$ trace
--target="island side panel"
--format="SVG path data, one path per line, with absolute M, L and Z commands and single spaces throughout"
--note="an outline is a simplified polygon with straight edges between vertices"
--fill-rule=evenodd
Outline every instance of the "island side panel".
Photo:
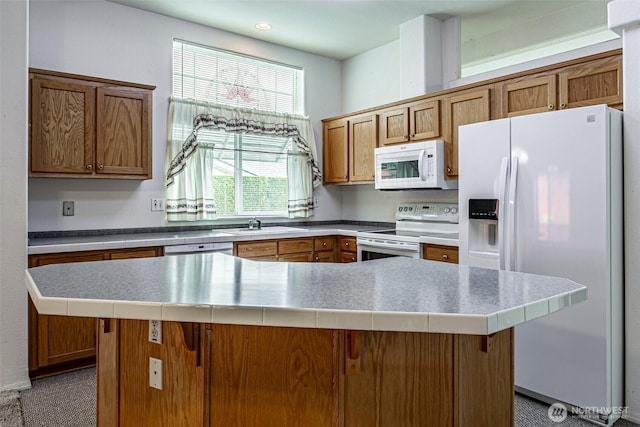
M 453 425 L 453 336 L 449 334 L 440 334 L 364 331 L 355 333 L 361 336 L 359 345 L 355 346 L 349 343 L 349 333 L 347 333 L 345 356 L 347 367 L 344 376 L 344 426 L 411 426 L 440 427 Z
M 486 426 L 506 427 L 514 425 L 514 332 L 511 328 L 488 336 L 468 335 L 454 335 L 455 385 L 454 403 L 455 407 L 455 427 Z
M 215 324 L 213 328 L 213 339 L 210 363 L 211 367 L 209 395 L 210 403 L 210 426 L 216 426 L 340 426 L 339 407 L 339 342 L 340 334 L 337 330 L 228 325 Z
M 100 318 L 98 322 L 97 347 L 97 364 L 96 368 L 97 384 L 97 427 L 117 427 L 119 424 L 118 416 L 119 412 L 119 404 L 118 400 L 119 390 L 119 380 L 120 376 L 119 367 L 119 325 L 120 321 L 117 319 L 108 319 Z
M 162 344 L 153 343 L 148 341 L 149 322 L 137 320 L 121 320 L 119 332 L 119 427 L 155 427 L 159 426 L 190 427 L 203 425 L 204 403 L 204 369 L 199 356 L 201 351 L 199 331 L 196 338 L 189 324 L 174 322 L 162 322 Z M 150 387 L 149 382 L 149 357 L 162 360 L 162 390 Z

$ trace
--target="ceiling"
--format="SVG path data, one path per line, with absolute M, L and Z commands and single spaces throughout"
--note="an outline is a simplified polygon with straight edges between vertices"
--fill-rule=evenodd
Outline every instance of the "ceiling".
M 534 10 L 537 15 L 562 6 L 586 2 L 582 0 L 424 0 L 420 1 L 406 0 L 152 0 L 109 0 L 117 3 L 177 18 L 332 58 L 343 60 L 395 40 L 399 38 L 399 25 L 421 15 L 430 15 L 440 19 L 455 16 L 469 18 L 506 8 L 527 13 Z M 266 22 L 272 25 L 271 31 L 260 31 L 255 28 L 257 22 Z M 587 0 L 601 3 L 607 0 Z

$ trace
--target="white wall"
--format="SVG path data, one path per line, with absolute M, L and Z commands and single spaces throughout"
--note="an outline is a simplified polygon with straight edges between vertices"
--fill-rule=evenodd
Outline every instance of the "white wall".
M 313 121 L 318 151 L 321 157 L 321 119 L 341 114 L 341 65 L 339 61 L 287 48 L 222 31 L 104 1 L 83 2 L 58 0 L 32 0 L 29 11 L 29 67 L 40 68 L 153 85 L 157 86 L 153 96 L 153 179 L 145 181 L 29 178 L 29 231 L 100 229 L 107 228 L 157 227 L 171 225 L 166 223 L 163 213 L 150 211 L 151 198 L 163 197 L 168 99 L 171 93 L 171 57 L 173 37 L 303 67 L 305 72 L 306 112 Z M 316 192 L 320 205 L 313 220 L 339 219 L 340 214 L 341 193 L 335 189 L 318 188 Z M 62 200 L 75 200 L 75 217 L 62 217 Z
M 0 201 L 0 391 L 30 387 L 27 368 L 27 296 L 24 281 L 24 271 L 26 267 L 26 209 L 27 109 L 26 105 L 27 93 L 27 68 L 28 4 L 26 0 L 0 1 Z
M 342 92 L 342 114 L 373 107 L 379 105 L 400 100 L 400 44 L 397 40 L 343 61 Z
M 609 26 L 618 30 L 623 36 L 624 119 L 623 134 L 624 142 L 624 203 L 625 215 L 624 219 L 625 257 L 625 402 L 630 420 L 640 424 L 640 309 L 640 288 L 639 284 L 640 272 L 640 265 L 637 261 L 640 257 L 640 222 L 637 213 L 640 208 L 640 194 L 637 187 L 640 182 L 640 82 L 637 78 L 640 72 L 640 3 L 634 0 L 614 0 L 609 5 Z

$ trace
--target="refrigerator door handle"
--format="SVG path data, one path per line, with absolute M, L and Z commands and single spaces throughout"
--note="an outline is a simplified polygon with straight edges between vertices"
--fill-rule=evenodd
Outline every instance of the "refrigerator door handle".
M 511 175 L 509 184 L 508 207 L 508 228 L 507 232 L 508 246 L 506 249 L 506 266 L 509 271 L 515 271 L 516 247 L 515 236 L 516 222 L 516 196 L 517 184 L 518 166 L 519 164 L 518 157 L 513 156 L 511 163 Z
M 508 178 L 508 158 L 503 156 L 501 164 L 499 179 L 498 205 L 500 210 L 505 209 L 505 215 L 500 214 L 498 221 L 498 234 L 499 268 L 504 271 L 505 268 L 506 257 L 505 250 L 505 242 L 506 236 L 505 231 L 507 215 L 505 202 Z

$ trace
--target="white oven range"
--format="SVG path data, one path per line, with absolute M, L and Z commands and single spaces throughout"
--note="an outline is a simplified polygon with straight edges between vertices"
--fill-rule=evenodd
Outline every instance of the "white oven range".
M 410 202 L 400 204 L 396 210 L 396 228 L 391 230 L 383 230 L 367 232 L 359 232 L 357 236 L 357 261 L 364 261 L 397 256 L 416 258 L 422 258 L 422 250 L 421 237 L 425 236 L 458 239 L 458 204 L 452 203 Z

